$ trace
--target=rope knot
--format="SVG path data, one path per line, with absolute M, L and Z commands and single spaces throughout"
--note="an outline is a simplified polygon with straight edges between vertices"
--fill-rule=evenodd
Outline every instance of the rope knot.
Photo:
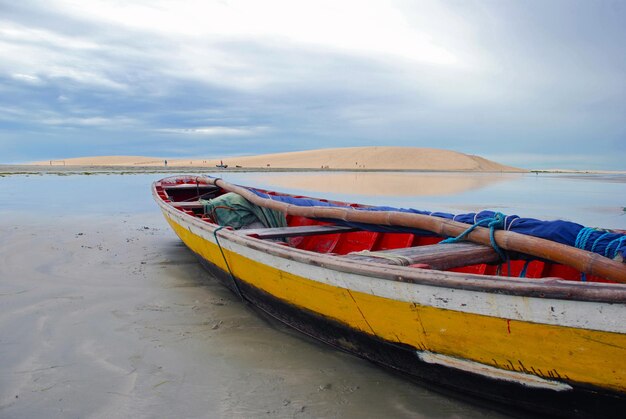
M 487 217 L 477 221 L 465 231 L 456 237 L 450 237 L 440 242 L 443 243 L 455 243 L 463 240 L 477 227 L 488 227 L 491 245 L 503 261 L 508 261 L 508 257 L 504 251 L 499 247 L 495 239 L 495 230 L 500 229 L 504 229 L 505 227 L 506 216 L 500 212 L 495 212 L 492 217 Z
M 505 227 L 505 221 L 506 217 L 503 213 L 497 212 L 496 212 L 492 218 L 489 220 L 492 220 L 488 223 L 488 227 L 492 229 L 504 229 Z

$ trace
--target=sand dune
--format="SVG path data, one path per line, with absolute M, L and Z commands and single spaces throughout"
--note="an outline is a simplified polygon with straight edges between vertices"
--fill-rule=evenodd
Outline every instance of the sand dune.
M 219 159 L 167 159 L 169 166 L 201 166 L 213 167 L 221 162 L 231 167 L 240 166 L 246 168 L 268 168 L 317 169 L 323 168 L 357 170 L 429 170 L 452 171 L 495 171 L 520 172 L 525 170 L 500 164 L 478 156 L 469 155 L 453 151 L 429 148 L 401 147 L 373 147 L 338 148 L 249 156 L 226 157 Z M 163 166 L 165 158 L 133 156 L 100 156 L 67 159 L 63 160 L 65 165 L 96 166 Z M 44 161 L 33 163 L 48 166 L 51 162 Z M 64 164 L 60 161 L 53 161 L 52 164 Z
M 262 167 L 264 166 L 294 168 L 305 167 L 309 168 L 354 169 L 420 170 L 452 170 L 475 171 L 519 171 L 520 169 L 506 166 L 478 157 L 452 151 L 428 148 L 400 147 L 357 147 L 351 148 L 326 149 L 306 151 L 224 159 L 224 163 L 237 165 Z

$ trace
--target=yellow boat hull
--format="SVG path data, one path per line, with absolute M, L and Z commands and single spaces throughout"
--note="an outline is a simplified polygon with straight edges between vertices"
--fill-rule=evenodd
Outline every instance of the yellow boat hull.
M 623 303 L 533 297 L 514 292 L 503 294 L 460 287 L 446 287 L 403 280 L 402 274 L 388 273 L 398 280 L 374 277 L 361 269 L 333 268 L 331 261 L 308 260 L 302 252 L 269 243 L 260 243 L 227 230 L 216 231 L 217 226 L 201 222 L 163 204 L 165 218 L 182 241 L 219 277 L 247 300 L 276 318 L 305 333 L 340 348 L 417 378 L 478 396 L 531 409 L 539 407 L 545 413 L 585 417 L 601 412 L 604 417 L 621 414 L 626 406 L 626 368 L 622 365 L 626 355 L 625 311 Z

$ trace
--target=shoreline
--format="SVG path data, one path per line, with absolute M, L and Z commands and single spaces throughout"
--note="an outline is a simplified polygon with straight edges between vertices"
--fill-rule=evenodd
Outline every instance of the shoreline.
M 221 168 L 217 167 L 188 165 L 184 166 L 166 166 L 110 165 L 64 165 L 66 166 L 25 164 L 14 165 L 10 164 L 0 164 L 0 176 L 21 175 L 40 175 L 44 174 L 63 175 L 127 174 L 176 173 L 186 172 L 193 173 L 429 173 L 514 174 L 555 174 L 584 175 L 588 174 L 599 175 L 625 175 L 626 171 L 555 169 L 533 169 L 521 171 L 504 170 L 496 171 L 474 170 L 448 170 L 426 169 L 376 169 L 358 168 L 352 169 L 330 168 L 310 168 L 246 167 Z
M 146 173 L 193 172 L 207 173 L 212 172 L 235 173 L 264 173 L 287 172 L 335 173 L 339 172 L 362 173 L 485 173 L 489 174 L 498 173 L 529 173 L 529 171 L 501 170 L 482 170 L 410 169 L 403 169 L 331 168 L 312 168 L 250 167 L 244 167 L 222 168 L 218 167 L 189 165 L 185 166 L 142 166 L 108 165 L 75 165 L 53 166 L 26 164 L 22 165 L 0 165 L 0 174 L 4 174 L 16 172 L 31 173 L 49 173 L 80 172 L 108 172 L 115 173 L 119 172 Z

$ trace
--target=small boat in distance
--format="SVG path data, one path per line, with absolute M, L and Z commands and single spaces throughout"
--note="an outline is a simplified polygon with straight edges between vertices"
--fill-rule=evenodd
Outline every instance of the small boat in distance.
M 503 406 L 563 417 L 622 417 L 626 409 L 626 326 L 626 236 L 623 231 L 599 231 L 563 221 L 546 222 L 487 212 L 457 215 L 371 206 L 316 199 L 233 185 L 216 177 L 176 176 L 163 179 L 152 184 L 152 195 L 177 236 L 196 254 L 203 265 L 236 294 L 264 312 L 307 335 L 436 387 L 488 400 Z

